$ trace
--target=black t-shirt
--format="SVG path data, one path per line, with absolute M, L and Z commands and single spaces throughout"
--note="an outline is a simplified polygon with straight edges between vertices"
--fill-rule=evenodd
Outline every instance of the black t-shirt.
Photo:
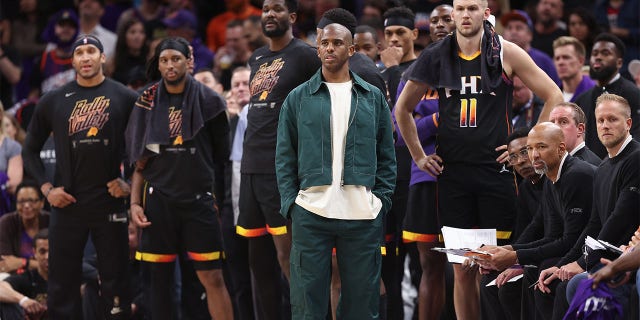
M 461 90 L 438 89 L 440 112 L 440 124 L 438 128 L 437 146 L 436 153 L 441 156 L 445 163 L 486 164 L 496 165 L 495 159 L 501 154 L 495 151 L 496 147 L 504 144 L 511 129 L 512 107 L 512 83 L 507 84 L 505 78 L 495 91 L 490 93 L 481 91 L 481 55 L 479 54 L 474 58 L 470 60 L 460 57 L 460 65 L 462 86 Z
M 64 186 L 66 192 L 75 197 L 77 202 L 59 210 L 88 216 L 92 215 L 119 212 L 124 211 L 124 199 L 113 198 L 108 192 L 107 183 L 112 180 L 121 176 L 121 165 L 124 158 L 124 133 L 131 109 L 137 97 L 135 92 L 108 78 L 95 87 L 81 87 L 74 81 L 43 96 L 39 102 L 34 114 L 23 150 L 25 169 L 41 184 L 47 181 L 40 153 L 45 142 L 53 131 L 55 145 L 56 165 L 55 186 Z M 71 220 L 78 216 L 65 215 Z
M 48 282 L 41 277 L 37 270 L 27 270 L 26 272 L 19 274 L 10 276 L 4 280 L 11 285 L 14 290 L 42 304 L 47 305 L 47 294 Z
M 281 105 L 286 97 L 293 89 L 309 79 L 321 66 L 316 50 L 301 40 L 294 38 L 285 48 L 277 52 L 271 52 L 267 46 L 257 49 L 250 58 L 249 63 L 251 68 L 250 85 L 250 100 L 243 149 L 243 155 L 241 167 L 242 173 L 259 174 L 275 174 L 275 152 L 277 136 L 277 127 Z
M 171 145 L 161 145 L 159 155 L 150 158 L 142 172 L 144 178 L 157 190 L 167 197 L 177 200 L 186 200 L 198 194 L 202 195 L 213 190 L 214 178 L 214 166 L 223 164 L 228 157 L 228 123 L 224 112 L 205 122 L 204 128 L 200 129 L 193 139 L 183 141 L 182 134 L 183 119 L 182 112 L 183 95 L 169 94 L 169 134 Z

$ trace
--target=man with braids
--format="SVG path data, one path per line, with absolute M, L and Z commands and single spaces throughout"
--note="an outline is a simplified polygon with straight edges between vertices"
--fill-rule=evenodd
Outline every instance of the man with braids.
M 563 101 L 562 94 L 553 82 L 531 59 L 526 52 L 513 43 L 500 39 L 488 20 L 490 13 L 486 0 L 454 0 L 451 15 L 456 25 L 456 31 L 450 36 L 425 49 L 417 60 L 406 85 L 397 101 L 395 115 L 403 137 L 418 168 L 438 177 L 438 210 L 444 226 L 464 228 L 495 228 L 501 243 L 509 239 L 514 217 L 515 184 L 513 174 L 506 170 L 500 162 L 506 161 L 506 153 L 501 153 L 503 143 L 511 130 L 511 118 L 512 76 L 516 75 L 546 103 L 539 119 L 547 121 L 551 106 Z M 429 86 L 437 89 L 440 109 L 436 153 L 427 155 L 420 145 L 413 116 L 413 110 Z M 463 266 L 454 264 L 454 302 L 458 319 L 478 319 L 478 300 L 477 273 L 467 272 Z
M 143 228 L 139 250 L 136 254 L 136 259 L 150 263 L 150 306 L 152 319 L 170 319 L 172 314 L 172 282 L 175 261 L 180 250 L 185 250 L 193 263 L 197 276 L 205 289 L 210 315 L 217 320 L 233 319 L 233 311 L 221 271 L 222 243 L 216 203 L 222 203 L 224 184 L 223 176 L 224 164 L 229 155 L 228 125 L 223 98 L 197 81 L 188 73 L 189 47 L 181 38 L 167 38 L 158 45 L 148 67 L 149 78 L 156 78 L 159 72 L 161 80 L 145 90 L 135 103 L 126 132 L 128 157 L 130 162 L 135 163 L 135 170 L 132 177 L 132 189 L 130 207 L 132 219 L 139 227 Z M 215 189 L 215 197 L 210 191 Z
M 98 256 L 98 268 L 101 280 L 101 291 L 106 307 L 104 314 L 109 319 L 128 319 L 130 304 L 126 267 L 128 258 L 127 217 L 124 200 L 129 194 L 129 186 L 121 178 L 120 168 L 124 155 L 124 130 L 136 96 L 135 92 L 104 76 L 102 66 L 105 61 L 102 43 L 94 36 L 82 36 L 73 43 L 72 50 L 73 54 L 72 63 L 77 75 L 75 80 L 44 95 L 35 110 L 23 150 L 25 169 L 38 183 L 44 196 L 51 205 L 48 304 L 49 319 L 81 319 L 81 305 L 80 292 L 83 250 L 90 234 Z M 40 151 L 52 132 L 54 137 L 57 160 L 54 181 L 47 181 L 40 155 Z

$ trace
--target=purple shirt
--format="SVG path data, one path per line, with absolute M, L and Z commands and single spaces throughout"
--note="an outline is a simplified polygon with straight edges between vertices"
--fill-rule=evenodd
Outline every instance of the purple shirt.
M 556 70 L 552 59 L 545 53 L 535 48 L 531 47 L 529 51 L 527 52 L 535 63 L 539 67 L 559 86 L 562 84 L 560 80 Z
M 592 80 L 589 76 L 585 75 L 583 75 L 581 81 L 577 87 L 571 99 L 570 98 L 570 102 L 575 102 L 578 96 L 584 92 L 590 89 L 596 85 L 596 82 Z
M 438 94 L 436 90 L 429 88 L 416 107 L 414 111 L 414 115 L 419 115 L 420 119 L 415 119 L 418 137 L 420 141 L 424 151 L 427 155 L 435 153 L 435 146 L 438 123 Z M 424 182 L 428 181 L 435 182 L 436 178 L 430 175 L 424 171 L 418 168 L 413 159 L 411 162 L 411 171 L 410 186 L 420 182 Z M 392 113 L 395 127 L 397 134 L 396 146 L 404 146 L 405 142 L 400 133 L 395 117 L 395 106 Z M 401 81 L 398 88 L 398 97 L 407 82 Z

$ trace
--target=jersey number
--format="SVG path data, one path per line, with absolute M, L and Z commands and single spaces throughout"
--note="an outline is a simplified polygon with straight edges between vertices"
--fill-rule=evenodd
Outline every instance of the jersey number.
M 476 118 L 477 98 L 472 98 L 468 99 L 460 99 L 460 127 L 476 127 Z

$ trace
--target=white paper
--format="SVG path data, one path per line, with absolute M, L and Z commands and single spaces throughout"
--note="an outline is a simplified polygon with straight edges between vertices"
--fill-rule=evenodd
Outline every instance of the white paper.
M 523 274 L 520 274 L 508 280 L 507 282 L 514 282 L 520 280 L 523 276 Z M 497 285 L 496 284 L 496 279 L 494 279 L 494 280 L 487 284 L 486 287 L 493 286 Z
M 448 227 L 441 228 L 446 248 L 470 248 L 474 249 L 479 247 L 482 245 L 497 245 L 496 229 L 463 229 Z M 449 262 L 454 263 L 462 263 L 467 258 L 448 254 L 447 255 Z
M 589 248 L 593 250 L 605 250 L 606 248 L 597 240 L 589 236 L 588 235 L 585 239 L 585 245 Z

